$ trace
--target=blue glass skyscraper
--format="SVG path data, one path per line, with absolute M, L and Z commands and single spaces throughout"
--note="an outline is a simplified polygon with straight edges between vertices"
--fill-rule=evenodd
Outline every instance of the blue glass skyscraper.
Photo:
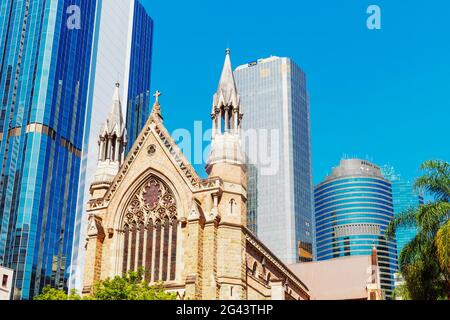
M 423 197 L 414 190 L 414 184 L 407 180 L 402 179 L 400 175 L 396 173 L 393 167 L 389 166 L 385 166 L 383 169 L 383 173 L 386 178 L 391 181 L 392 187 L 393 197 L 394 217 L 409 209 L 415 209 L 420 205 L 424 203 Z M 417 235 L 417 228 L 412 226 L 413 227 L 401 227 L 397 228 L 396 233 L 397 253 L 399 258 L 401 252 L 405 245 L 411 241 Z
M 128 138 L 132 142 L 127 145 L 127 153 L 131 148 L 133 143 L 141 131 L 147 120 L 150 114 L 150 92 L 151 68 L 152 50 L 153 28 L 153 20 L 150 18 L 142 4 L 137 1 L 134 4 L 134 13 L 131 21 L 133 25 L 133 29 L 131 37 L 129 78 L 128 81 L 128 102 L 126 116 L 126 122 Z
M 109 110 L 116 81 L 120 82 L 124 104 L 122 111 L 127 120 L 128 142 L 130 148 L 149 114 L 149 101 L 153 22 L 138 0 L 7 0 L 0 5 L 0 39 L 1 43 L 0 90 L 0 264 L 15 270 L 13 294 L 15 299 L 30 299 L 47 285 L 64 289 L 71 287 L 77 288 L 78 268 L 84 258 L 79 256 L 79 247 L 83 246 L 86 194 L 97 159 L 99 129 Z M 72 25 L 74 19 L 80 22 Z
M 76 204 L 87 96 L 96 6 L 96 1 L 65 0 L 55 1 L 31 0 L 2 1 L 0 8 L 0 93 L 1 97 L 0 120 L 0 264 L 15 271 L 13 291 L 14 299 L 29 299 L 45 285 L 66 289 L 72 251 L 73 227 L 75 220 Z M 81 20 L 80 28 L 68 26 L 67 21 L 73 14 Z M 66 11 L 72 5 L 77 5 L 78 11 Z
M 356 159 L 341 160 L 342 161 L 324 181 L 315 187 L 315 209 L 316 245 L 317 261 L 325 260 L 347 256 L 358 255 L 371 255 L 373 247 L 376 247 L 378 255 L 378 263 L 381 287 L 387 297 L 391 296 L 394 285 L 394 275 L 398 268 L 396 245 L 395 241 L 385 239 L 385 230 L 394 216 L 391 183 L 382 175 L 379 167 L 367 161 Z

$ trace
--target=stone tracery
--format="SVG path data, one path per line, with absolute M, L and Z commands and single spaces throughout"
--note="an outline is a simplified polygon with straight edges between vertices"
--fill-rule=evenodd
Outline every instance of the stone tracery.
M 125 210 L 122 226 L 124 238 L 123 240 L 122 271 L 136 270 L 140 267 L 144 267 L 146 271 L 146 280 L 153 282 L 160 281 L 175 280 L 176 249 L 178 221 L 177 216 L 177 204 L 173 193 L 166 183 L 155 175 L 151 175 L 132 197 Z
M 177 218 L 177 207 L 174 195 L 173 193 L 165 183 L 155 176 L 151 175 L 147 182 L 146 182 L 132 198 L 126 209 L 123 224 L 123 226 L 130 226 L 132 223 L 148 225 L 150 223 L 154 223 L 158 220 L 162 220 L 167 218 L 171 221 Z

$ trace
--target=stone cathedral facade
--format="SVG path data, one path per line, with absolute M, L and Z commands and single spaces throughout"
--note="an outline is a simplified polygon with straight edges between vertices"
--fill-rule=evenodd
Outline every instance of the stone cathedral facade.
M 244 114 L 234 80 L 228 49 L 218 89 L 214 96 L 211 116 L 213 129 L 211 151 L 206 168 L 209 178 L 201 179 L 179 149 L 165 128 L 157 91 L 152 113 L 128 155 L 124 158 L 124 149 L 127 139 L 122 115 L 118 86 L 114 95 L 112 108 L 99 138 L 99 154 L 98 169 L 90 190 L 91 196 L 88 206 L 89 221 L 86 248 L 86 262 L 83 293 L 88 294 L 93 288 L 94 282 L 142 267 L 146 270 L 145 279 L 151 283 L 162 281 L 167 290 L 177 292 L 179 299 L 227 299 L 242 300 L 291 299 L 300 300 L 309 299 L 308 289 L 303 282 L 246 228 L 247 175 L 244 155 L 241 149 L 240 132 Z

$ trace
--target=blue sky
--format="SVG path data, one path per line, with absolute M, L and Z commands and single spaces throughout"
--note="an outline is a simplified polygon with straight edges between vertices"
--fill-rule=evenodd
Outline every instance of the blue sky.
M 380 165 L 391 164 L 404 178 L 412 179 L 417 176 L 419 164 L 428 159 L 450 160 L 450 1 L 444 0 L 417 1 L 393 0 L 333 0 L 223 1 L 201 0 L 181 1 L 141 0 L 154 20 L 155 30 L 152 81 L 152 90 L 160 90 L 163 94 L 161 102 L 168 129 L 185 128 L 193 131 L 194 121 L 201 120 L 210 127 L 209 113 L 213 94 L 216 89 L 224 57 L 224 51 L 227 46 L 232 48 L 231 58 L 234 66 L 272 55 L 292 57 L 306 73 L 311 100 L 311 120 L 314 182 L 319 183 L 343 155 L 367 158 Z M 372 4 L 380 5 L 382 12 L 382 29 L 373 31 L 366 28 L 366 8 Z

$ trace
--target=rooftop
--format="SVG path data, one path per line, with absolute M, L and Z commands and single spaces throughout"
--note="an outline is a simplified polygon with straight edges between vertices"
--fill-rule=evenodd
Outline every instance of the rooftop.
M 372 272 L 372 264 L 370 254 L 363 256 L 352 256 L 339 258 L 323 261 L 319 261 L 304 263 L 299 263 L 287 266 L 309 287 L 311 300 L 342 300 L 367 299 L 368 293 L 367 291 L 368 281 Z
M 282 59 L 282 57 L 275 56 L 271 56 L 267 58 L 263 58 L 250 62 L 249 63 L 238 66 L 235 70 L 236 71 L 247 68 L 252 67 L 259 64 L 262 64 L 278 60 L 278 59 Z
M 327 181 L 337 178 L 348 176 L 359 176 L 357 175 L 366 176 L 372 176 L 384 179 L 384 176 L 382 175 L 380 167 L 366 160 L 356 159 L 343 159 L 338 166 L 334 167 L 331 174 L 326 178 L 326 182 Z

